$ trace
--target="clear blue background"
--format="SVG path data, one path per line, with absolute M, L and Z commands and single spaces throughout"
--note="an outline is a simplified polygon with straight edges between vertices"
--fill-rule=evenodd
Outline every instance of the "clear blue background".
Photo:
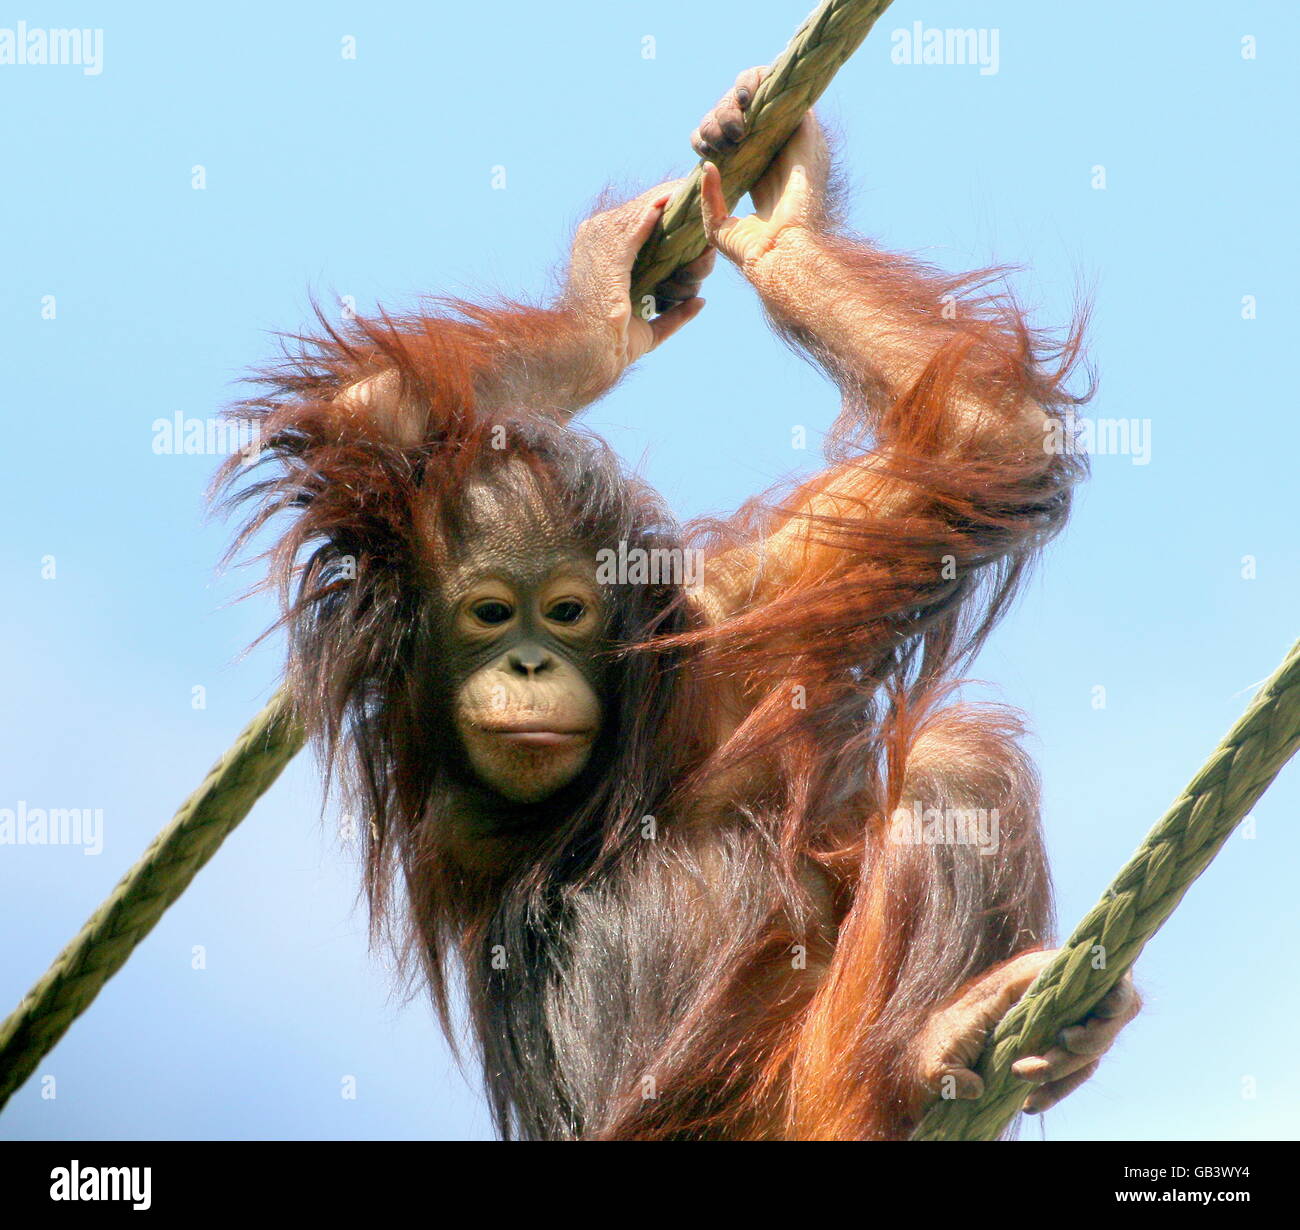
M 584 207 L 607 181 L 641 187 L 692 165 L 686 136 L 737 69 L 772 58 L 810 2 L 393 4 L 51 5 L 31 1 L 18 14 L 31 24 L 103 26 L 105 71 L 2 66 L 4 530 L 0 537 L 5 698 L 0 805 L 103 808 L 105 849 L 0 847 L 0 1000 L 15 1003 L 276 685 L 281 644 L 237 657 L 273 615 L 264 599 L 232 606 L 240 578 L 213 576 L 227 530 L 202 518 L 213 458 L 154 455 L 151 423 L 176 413 L 205 418 L 235 395 L 234 379 L 274 351 L 268 331 L 303 324 L 310 292 L 397 305 L 421 290 L 543 292 Z M 951 269 L 1008 260 L 1030 267 L 1018 286 L 1046 323 L 1065 319 L 1076 283 L 1096 286 L 1092 355 L 1102 377 L 1095 415 L 1151 419 L 1152 463 L 1100 457 L 1071 527 L 976 669 L 1033 720 L 1064 929 L 1083 913 L 1300 632 L 1300 548 L 1295 527 L 1296 11 L 1291 3 L 1074 6 L 897 2 L 824 100 L 856 185 L 853 224 L 890 246 L 919 251 Z M 53 1101 L 31 1080 L 0 1119 L 2 1137 L 478 1137 L 489 1131 L 480 1098 L 460 1076 L 421 999 L 404 1004 L 381 960 L 368 955 L 355 866 L 302 756 L 38 1070 L 58 1081 Z M 1045 1120 L 1049 1138 L 1295 1138 L 1300 1122 L 1296 1057 L 1300 771 L 1290 768 L 1255 810 L 1256 839 L 1234 838 L 1139 964 L 1148 1007 L 1091 1084 Z M 688 515 L 733 507 L 750 492 L 814 459 L 790 449 L 792 425 L 823 431 L 837 409 L 834 393 L 766 333 L 750 293 L 729 268 L 711 280 L 705 314 L 588 417 Z M 889 32 L 919 19 L 931 25 L 999 28 L 1001 69 L 891 65 Z M 1258 320 L 1241 319 L 1242 295 L 1258 296 Z M 1241 58 L 1242 35 L 1258 37 L 1258 59 Z M 57 320 L 40 318 L 44 295 L 57 295 Z M 57 580 L 40 578 L 44 555 L 57 557 Z

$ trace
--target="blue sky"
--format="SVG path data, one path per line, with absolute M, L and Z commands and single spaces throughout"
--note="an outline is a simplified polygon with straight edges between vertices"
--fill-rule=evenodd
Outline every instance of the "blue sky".
M 55 5 L 32 2 L 0 24 L 102 28 L 103 69 L 2 64 L 5 422 L 2 647 L 7 697 L 0 751 L 0 806 L 102 808 L 104 850 L 0 846 L 0 1012 L 17 1001 L 272 690 L 281 644 L 239 656 L 273 614 L 263 599 L 233 605 L 241 578 L 214 574 L 228 531 L 204 518 L 203 493 L 216 459 L 154 452 L 155 420 L 214 415 L 243 371 L 273 354 L 270 332 L 303 324 L 311 295 L 399 306 L 421 291 L 542 293 L 585 206 L 608 181 L 633 190 L 690 168 L 689 131 L 738 69 L 773 58 L 811 0 L 482 6 L 227 3 L 212 11 L 152 3 Z M 1294 516 L 1295 197 L 1298 10 L 1288 3 L 1064 6 L 897 1 L 823 101 L 854 183 L 853 226 L 952 269 L 1005 261 L 1027 266 L 1016 286 L 1046 324 L 1064 320 L 1076 285 L 1094 288 L 1095 416 L 1142 421 L 1150 456 L 1099 456 L 1071 526 L 975 668 L 990 690 L 1030 714 L 1064 930 L 1089 906 L 1300 632 L 1300 551 Z M 304 755 L 286 774 L 0 1116 L 0 1138 L 455 1138 L 487 1135 L 487 1117 L 418 1000 L 403 1002 L 381 958 L 368 955 L 356 870 Z M 1254 839 L 1234 838 L 1138 965 L 1148 1007 L 1091 1084 L 1044 1120 L 1049 1139 L 1296 1138 L 1300 1071 L 1296 1061 L 1300 769 L 1290 768 L 1255 809 Z M 824 431 L 837 410 L 833 391 L 767 334 L 748 288 L 727 268 L 710 279 L 706 312 L 587 417 L 687 515 L 722 510 L 814 459 L 790 449 L 792 425 Z M 938 29 L 979 23 L 998 32 L 998 68 L 892 63 L 890 34 L 917 21 Z

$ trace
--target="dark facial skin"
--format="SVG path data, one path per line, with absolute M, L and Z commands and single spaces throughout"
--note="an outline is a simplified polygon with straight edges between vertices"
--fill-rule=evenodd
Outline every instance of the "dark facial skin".
M 507 508 L 495 494 L 482 493 L 473 551 L 453 574 L 445 592 L 444 650 L 454 687 L 451 715 L 469 768 L 479 784 L 510 803 L 540 803 L 571 782 L 586 768 L 602 724 L 603 666 L 597 657 L 605 636 L 605 615 L 592 561 L 585 559 L 531 508 Z

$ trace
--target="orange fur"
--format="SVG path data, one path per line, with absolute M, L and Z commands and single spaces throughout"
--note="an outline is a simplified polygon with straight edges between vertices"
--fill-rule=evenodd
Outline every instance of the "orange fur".
M 291 682 L 328 760 L 339 750 L 368 817 L 367 879 L 377 920 L 397 884 L 408 896 L 409 939 L 447 1023 L 449 970 L 459 961 L 498 1122 L 505 1133 L 653 1139 L 692 1137 L 895 1138 L 907 1134 L 916 1106 L 908 1046 L 928 1014 L 984 969 L 1046 939 L 1051 905 L 1031 768 L 1015 746 L 1016 724 L 1004 711 L 944 705 L 961 672 L 1012 598 L 1040 546 L 1063 524 L 1081 467 L 1074 457 L 1046 456 L 1026 429 L 1025 406 L 1061 415 L 1081 330 L 1052 352 L 1011 302 L 986 290 L 992 273 L 954 279 L 845 239 L 819 239 L 841 282 L 834 294 L 891 303 L 889 330 L 872 339 L 819 334 L 792 306 L 770 300 L 776 326 L 832 373 L 846 400 L 827 447 L 829 470 L 801 487 L 770 492 L 729 518 L 676 529 L 652 492 L 611 470 L 590 441 L 554 426 L 611 381 L 582 355 L 579 326 L 565 310 L 442 302 L 435 310 L 326 329 L 265 378 L 270 392 L 243 405 L 281 472 L 242 493 L 258 502 L 240 543 L 283 512 L 294 519 L 271 555 L 291 637 Z M 442 812 L 437 743 L 418 694 L 431 662 L 422 607 L 438 584 L 439 543 L 457 545 L 465 483 L 494 469 L 492 428 L 509 424 L 510 449 L 587 546 L 583 524 L 619 525 L 706 549 L 711 589 L 638 597 L 616 645 L 624 674 L 621 766 L 583 808 L 513 839 L 458 846 Z M 931 807 L 998 808 L 1006 826 L 996 854 L 891 841 L 892 811 L 913 798 Z M 527 957 L 500 979 L 485 967 L 483 953 L 504 934 Z M 647 811 L 662 818 L 661 844 L 648 851 L 636 828 Z M 654 986 L 609 963 L 612 953 L 657 971 Z M 647 1073 L 659 1082 L 653 1100 L 640 1092 Z M 965 294 L 952 320 L 939 305 Z M 587 459 L 569 467 L 566 441 Z M 624 1017 L 595 1021 L 614 1002 Z

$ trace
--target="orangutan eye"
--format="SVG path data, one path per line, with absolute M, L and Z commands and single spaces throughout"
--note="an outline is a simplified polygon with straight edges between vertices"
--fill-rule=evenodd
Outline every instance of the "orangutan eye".
M 572 624 L 578 622 L 585 613 L 586 609 L 582 602 L 572 599 L 565 599 L 554 604 L 546 613 L 546 619 L 563 624 Z
M 510 605 L 503 601 L 496 599 L 485 599 L 475 604 L 472 608 L 472 613 L 481 623 L 489 625 L 497 625 L 508 621 L 513 616 L 513 610 Z

